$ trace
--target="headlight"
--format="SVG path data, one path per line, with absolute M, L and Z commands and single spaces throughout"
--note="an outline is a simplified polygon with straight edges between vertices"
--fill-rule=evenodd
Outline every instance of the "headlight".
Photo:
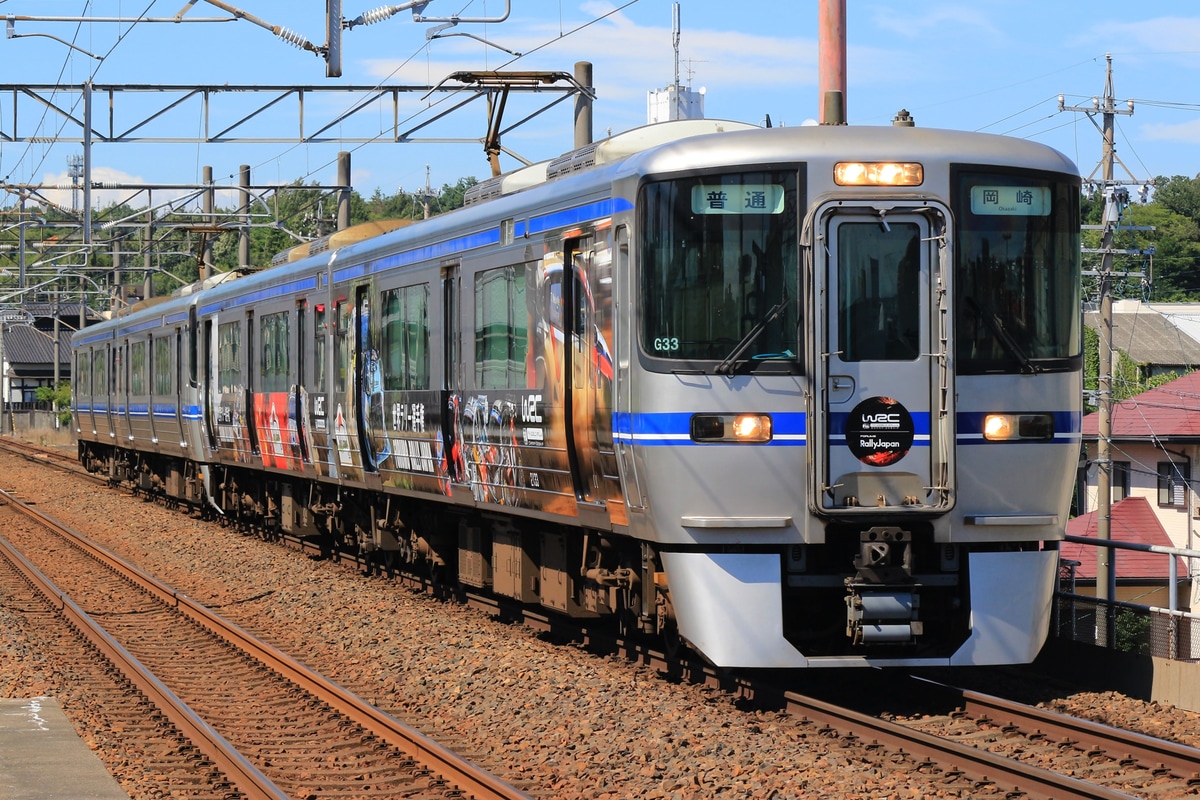
M 983 426 L 983 437 L 989 441 L 1039 440 L 1049 440 L 1053 438 L 1054 432 L 1053 417 L 1049 414 L 1036 413 L 1038 414 L 989 414 L 985 416 Z
M 872 185 L 879 186 L 917 186 L 923 183 L 923 164 L 912 162 L 838 162 L 834 168 L 834 180 L 837 185 L 850 186 Z
M 772 439 L 772 429 L 771 416 L 764 414 L 697 414 L 691 418 L 691 438 L 698 442 L 750 443 L 765 443 Z

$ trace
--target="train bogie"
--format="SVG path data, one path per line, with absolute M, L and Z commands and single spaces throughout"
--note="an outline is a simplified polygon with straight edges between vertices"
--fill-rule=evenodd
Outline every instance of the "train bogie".
M 480 186 L 463 210 L 359 240 L 348 231 L 330 251 L 310 247 L 287 264 L 138 309 L 77 335 L 75 409 L 84 463 L 252 529 L 309 537 L 333 552 L 352 549 L 383 570 L 404 568 L 571 616 L 614 618 L 624 630 L 682 640 L 716 665 L 748 667 L 1009 663 L 1031 660 L 1043 639 L 1079 441 L 1081 345 L 1078 305 L 1078 177 L 1069 161 L 1045 147 L 999 137 L 907 129 L 806 128 L 761 130 L 729 123 L 691 121 L 642 129 Z

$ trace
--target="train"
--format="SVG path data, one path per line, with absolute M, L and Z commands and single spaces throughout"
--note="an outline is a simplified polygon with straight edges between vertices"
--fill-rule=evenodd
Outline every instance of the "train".
M 461 208 L 426 220 L 351 227 L 281 254 L 271 268 L 221 275 L 122 311 L 73 335 L 72 408 L 80 461 L 92 472 L 262 534 L 300 537 L 325 549 L 565 615 L 694 652 L 717 667 L 743 669 L 958 666 L 1030 662 L 1045 640 L 1081 441 L 1080 176 L 1070 159 L 1042 144 L 995 135 L 904 126 L 765 127 L 703 118 L 638 127 L 474 185 Z

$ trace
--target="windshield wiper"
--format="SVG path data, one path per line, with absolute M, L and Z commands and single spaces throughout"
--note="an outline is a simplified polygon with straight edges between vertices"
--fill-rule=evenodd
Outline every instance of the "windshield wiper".
M 785 302 L 780 302 L 770 309 L 767 313 L 735 346 L 729 354 L 714 370 L 718 374 L 731 375 L 739 358 L 761 335 L 767 326 L 782 313 L 785 306 Z
M 966 302 L 975 314 L 980 317 L 994 334 L 1008 353 L 1019 361 L 1024 371 L 1030 374 L 1035 374 L 1043 370 L 1034 362 L 1006 329 L 1003 322 L 995 312 L 989 308 L 981 307 L 972 297 L 965 297 Z

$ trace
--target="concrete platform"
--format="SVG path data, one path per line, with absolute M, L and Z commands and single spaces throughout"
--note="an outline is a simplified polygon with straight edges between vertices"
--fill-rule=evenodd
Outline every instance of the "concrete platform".
M 107 771 L 99 757 L 80 739 L 54 697 L 40 697 L 25 699 L 0 699 L 0 797 L 24 800 L 129 800 L 129 796 Z

